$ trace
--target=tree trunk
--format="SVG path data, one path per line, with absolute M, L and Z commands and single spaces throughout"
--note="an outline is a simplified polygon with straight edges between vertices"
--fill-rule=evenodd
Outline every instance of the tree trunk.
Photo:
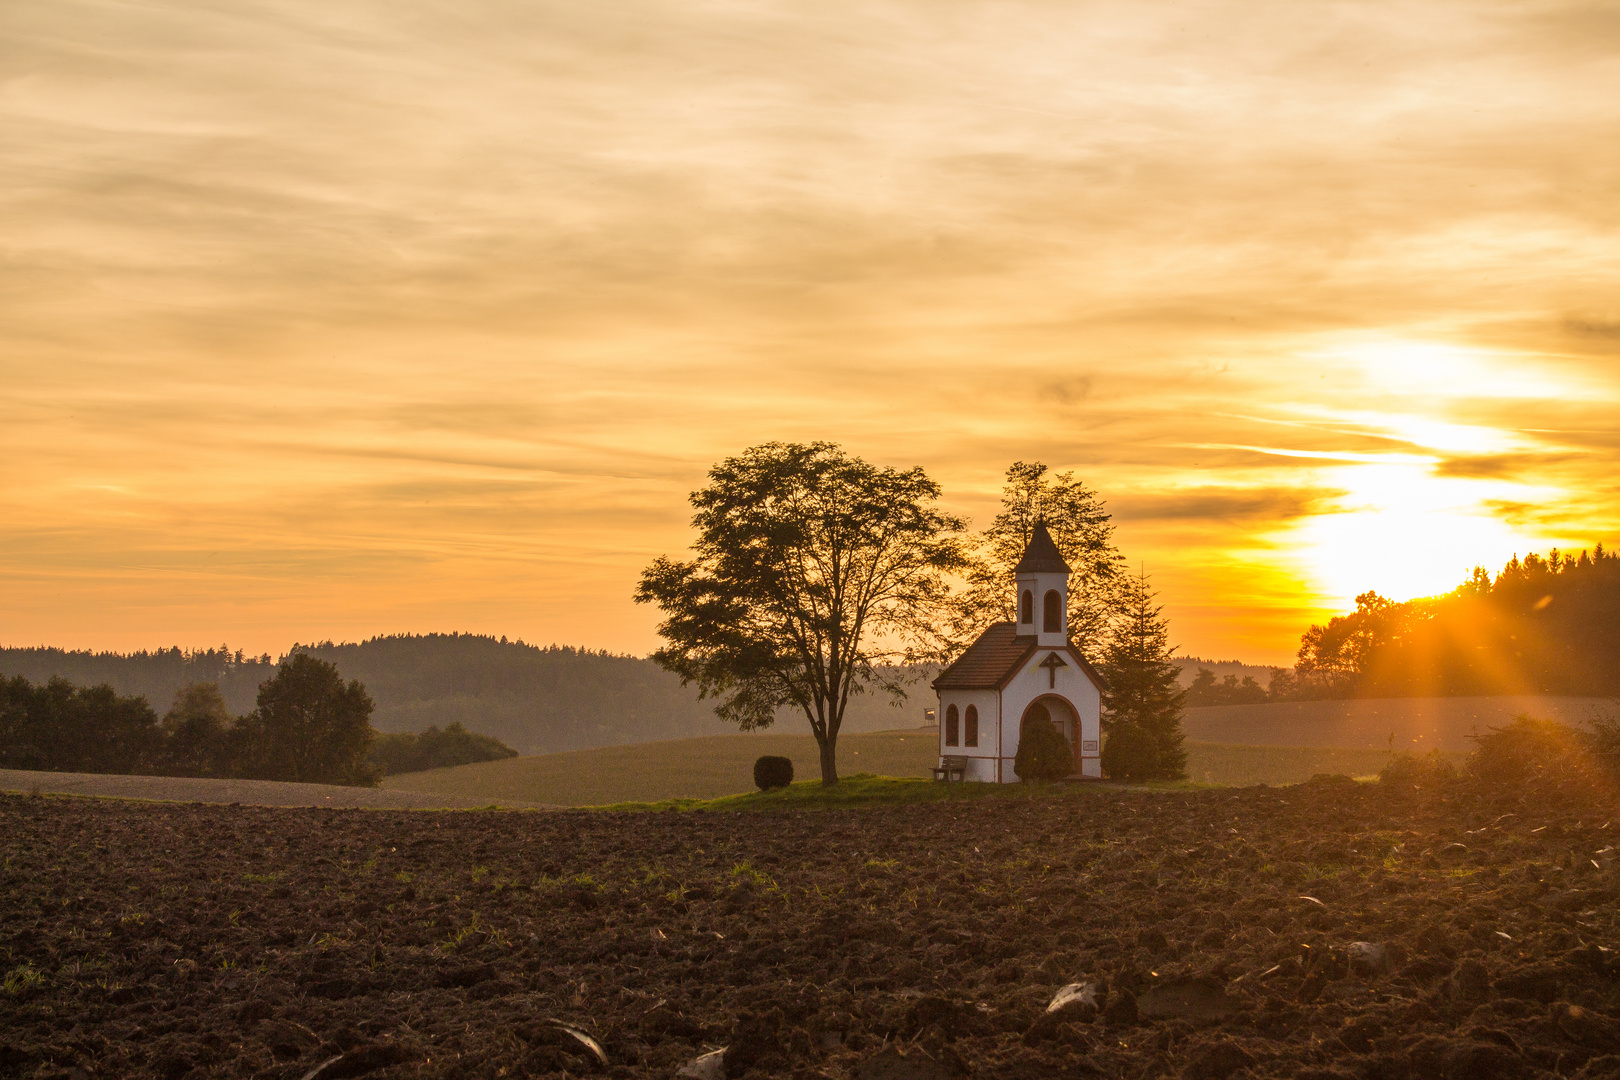
M 818 738 L 823 787 L 835 786 L 838 782 L 836 759 L 836 733 L 830 733 L 823 738 Z

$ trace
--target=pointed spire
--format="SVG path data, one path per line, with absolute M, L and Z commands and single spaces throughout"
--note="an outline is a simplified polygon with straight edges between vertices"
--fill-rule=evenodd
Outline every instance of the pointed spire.
M 1015 569 L 1015 574 L 1032 573 L 1073 573 L 1061 555 L 1043 521 L 1037 521 L 1028 545 Z

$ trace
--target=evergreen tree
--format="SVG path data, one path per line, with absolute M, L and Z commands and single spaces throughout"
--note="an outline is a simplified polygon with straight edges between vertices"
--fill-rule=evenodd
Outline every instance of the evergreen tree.
M 1169 661 L 1173 648 L 1169 645 L 1167 622 L 1145 577 L 1129 580 L 1121 627 L 1111 640 L 1101 667 L 1110 687 L 1102 693 L 1104 734 L 1109 734 L 1124 727 L 1134 727 L 1151 736 L 1157 748 L 1157 779 L 1184 779 L 1186 758 L 1180 721 L 1186 694 L 1178 684 L 1179 667 Z

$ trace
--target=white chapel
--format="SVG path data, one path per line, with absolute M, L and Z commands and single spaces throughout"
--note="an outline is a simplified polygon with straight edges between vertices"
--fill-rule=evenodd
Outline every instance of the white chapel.
M 992 624 L 931 684 L 938 694 L 940 770 L 959 771 L 964 780 L 1004 783 L 1019 782 L 1013 768 L 1023 725 L 1043 714 L 1068 740 L 1074 751 L 1074 775 L 1100 778 L 1100 715 L 1103 678 L 1069 641 L 1067 622 L 1069 568 L 1044 525 L 1037 522 L 1030 541 L 1014 571 L 1017 621 Z

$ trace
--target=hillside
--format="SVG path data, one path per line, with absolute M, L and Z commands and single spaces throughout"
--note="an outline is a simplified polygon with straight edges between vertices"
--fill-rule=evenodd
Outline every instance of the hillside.
M 458 722 L 471 731 L 496 737 L 522 753 L 533 754 L 736 731 L 713 716 L 712 706 L 648 659 L 553 645 L 546 648 L 469 633 L 385 636 L 357 643 L 292 646 L 334 664 L 345 678 L 362 681 L 376 704 L 372 724 L 384 732 L 417 732 Z M 83 687 L 107 683 L 121 694 L 142 696 L 162 715 L 180 688 L 197 681 L 218 682 L 228 707 L 238 715 L 252 710 L 259 684 L 274 674 L 275 664 L 268 656 L 247 657 L 223 647 L 189 653 L 177 648 L 124 654 L 41 648 L 0 648 L 0 676 L 22 675 L 37 684 L 59 676 Z M 895 709 L 883 699 L 858 697 L 851 701 L 844 730 L 853 732 L 887 729 L 921 718 L 920 706 Z M 805 730 L 805 722 L 784 712 L 781 722 L 786 730 Z

